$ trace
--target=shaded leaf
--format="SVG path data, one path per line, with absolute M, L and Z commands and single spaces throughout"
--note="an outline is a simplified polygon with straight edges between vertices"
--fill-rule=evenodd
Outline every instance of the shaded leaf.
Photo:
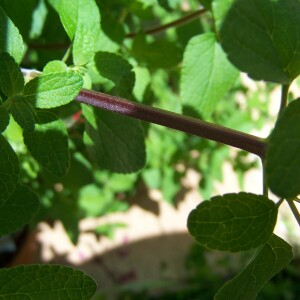
M 24 142 L 33 156 L 39 163 L 42 166 L 50 172 L 58 176 L 62 176 L 67 173 L 69 166 L 68 134 L 64 124 L 55 114 L 45 111 L 39 111 L 37 115 L 38 124 L 35 125 L 35 130 L 31 132 L 27 131 L 23 131 Z
M 241 299 L 246 300 L 252 300 L 256 299 L 257 295 L 266 283 L 268 281 L 284 267 L 289 264 L 289 263 L 293 257 L 292 246 L 277 236 L 273 234 L 266 244 L 259 248 L 253 258 L 243 271 L 223 286 L 214 297 L 215 300 L 222 300 L 226 299 L 237 300 Z
M 26 84 L 24 88 L 24 96 L 26 100 L 32 103 L 35 107 L 40 108 L 51 108 L 61 106 L 69 103 L 76 97 L 83 85 L 83 80 L 81 75 L 72 71 L 67 71 L 69 72 L 54 73 L 40 76 L 33 79 Z
M 286 109 L 283 112 L 277 121 L 275 127 L 268 140 L 268 144 L 266 156 L 266 170 L 268 183 L 272 192 L 281 197 L 285 198 L 296 197 L 300 192 L 300 168 L 299 170 L 300 161 L 300 98 L 290 103 Z
M 14 151 L 10 145 L 2 135 L 0 135 L 0 192 L 1 190 L 0 197 L 0 205 L 9 198 L 12 194 L 18 182 L 19 174 L 19 164 L 18 159 Z
M 14 232 L 19 228 L 28 223 L 37 212 L 39 208 L 39 201 L 37 195 L 33 192 L 27 187 L 22 185 L 18 185 L 9 199 L 0 204 L 0 236 L 2 236 Z
M 9 123 L 9 121 L 10 117 L 8 112 L 6 108 L 2 106 L 0 106 L 0 133 L 4 132 Z
M 100 74 L 104 77 L 114 82 L 115 84 L 115 90 L 116 94 L 122 97 L 128 98 L 131 96 L 132 92 L 135 82 L 135 73 L 134 73 L 131 65 L 122 57 L 113 53 L 105 52 L 97 52 L 95 56 L 95 61 L 96 67 Z
M 8 52 L 15 60 L 18 63 L 20 63 L 23 57 L 24 53 L 24 46 L 22 37 L 20 34 L 18 29 L 5 13 L 3 9 L 0 6 L 0 51 Z
M 114 172 L 126 173 L 138 171 L 145 165 L 145 154 L 144 135 L 139 121 L 126 117 L 105 111 L 97 110 L 83 104 L 83 110 L 86 120 L 86 124 L 84 137 L 84 141 L 91 159 L 101 167 Z
M 290 83 L 300 72 L 300 37 L 298 34 L 300 27 L 299 17 L 300 13 L 300 5 L 299 1 L 291 0 L 281 1 L 259 0 L 215 0 L 213 3 L 213 10 L 220 36 L 222 45 L 228 55 L 230 61 L 243 72 L 247 72 L 250 77 L 257 80 L 264 80 L 279 83 Z
M 12 114 L 16 122 L 25 130 L 29 131 L 33 131 L 35 126 L 35 115 L 34 108 L 26 99 L 21 96 L 17 96 L 16 98 L 15 96 L 10 107 L 11 114 Z
M 208 201 L 204 201 L 191 212 L 188 218 L 188 229 L 190 233 L 199 243 L 207 248 L 233 252 L 253 249 L 263 244 L 268 240 L 272 233 L 277 219 L 277 209 L 274 203 L 264 196 L 241 192 L 237 194 L 226 194 L 222 196 L 215 196 Z
M 205 118 L 213 112 L 219 100 L 221 100 L 234 83 L 238 76 L 238 71 L 228 61 L 224 52 L 217 42 L 213 33 L 207 33 L 195 37 L 190 40 L 185 50 L 182 69 L 180 85 L 182 104 L 191 107 L 197 111 Z
M 15 95 L 20 94 L 23 90 L 24 84 L 24 80 L 23 76 L 19 67 L 11 56 L 6 52 L 0 52 L 0 70 L 1 68 L 0 77 L 0 87 L 2 91 L 7 97 L 11 97 Z
M 45 299 L 88 300 L 92 297 L 96 290 L 96 284 L 93 279 L 81 271 L 73 269 L 74 268 L 58 265 L 27 265 L 8 269 L 6 268 L 0 270 L 0 299 L 30 299 L 35 300 Z

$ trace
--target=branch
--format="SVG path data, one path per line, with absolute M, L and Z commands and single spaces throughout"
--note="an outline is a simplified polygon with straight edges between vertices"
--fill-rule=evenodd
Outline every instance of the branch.
M 159 26 L 154 28 L 149 29 L 144 31 L 145 34 L 151 35 L 157 34 L 170 28 L 182 25 L 195 19 L 206 12 L 208 10 L 204 9 L 201 9 L 197 11 L 187 15 L 177 20 L 171 22 L 164 25 Z M 131 32 L 133 33 L 128 33 L 126 36 L 126 38 L 133 38 L 139 33 L 135 32 Z
M 197 136 L 215 141 L 247 151 L 257 155 L 262 158 L 265 156 L 266 144 L 263 139 L 241 132 L 197 119 L 145 105 L 102 93 L 83 89 L 76 98 L 77 101 L 134 118 L 164 126 Z

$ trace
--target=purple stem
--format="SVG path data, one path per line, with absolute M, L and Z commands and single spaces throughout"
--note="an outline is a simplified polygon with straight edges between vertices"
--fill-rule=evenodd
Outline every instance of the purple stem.
M 164 126 L 204 138 L 235 147 L 255 154 L 262 158 L 265 156 L 266 144 L 263 139 L 258 137 L 231 129 L 218 125 L 182 115 L 130 101 L 114 96 L 90 90 L 83 89 L 76 98 L 77 101 L 97 107 L 106 110 L 114 112 L 134 118 Z

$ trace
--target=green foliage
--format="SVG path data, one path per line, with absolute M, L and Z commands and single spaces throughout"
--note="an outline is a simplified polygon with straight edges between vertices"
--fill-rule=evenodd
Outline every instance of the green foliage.
M 246 300 L 251 299 L 255 299 L 258 293 L 269 280 L 285 266 L 288 264 L 293 257 L 292 247 L 287 243 L 276 235 L 272 235 L 268 242 L 258 249 L 253 258 L 243 271 L 231 280 L 229 281 L 219 290 L 214 299 L 240 299 L 242 298 Z
M 199 243 L 207 248 L 233 252 L 250 250 L 256 248 L 260 245 L 266 243 L 273 232 L 277 217 L 277 209 L 274 203 L 270 200 L 263 196 L 259 195 L 243 193 L 237 194 L 226 194 L 222 196 L 216 196 L 202 203 L 194 210 L 190 214 L 188 220 L 188 228 L 190 233 Z
M 300 139 L 298 126 L 300 119 L 300 100 L 299 99 L 290 103 L 280 116 L 276 124 L 274 129 L 269 138 L 266 166 L 266 170 L 270 187 L 273 192 L 280 197 L 287 198 L 293 198 L 300 194 L 300 171 L 298 167 L 300 162 L 299 149 L 300 151 Z
M 56 265 L 32 265 L 28 266 L 21 266 L 9 269 L 0 269 L 0 299 L 11 299 L 15 298 L 20 299 L 28 298 L 33 299 L 42 299 L 46 298 L 51 299 L 82 299 L 80 300 L 89 299 L 95 293 L 95 282 L 89 277 L 82 272 L 73 268 Z
M 187 227 L 198 243 L 208 248 L 234 252 L 255 249 L 256 253 L 250 262 L 242 271 L 219 290 L 214 299 L 254 299 L 268 280 L 288 264 L 292 257 L 291 246 L 273 234 L 278 210 L 282 201 L 287 200 L 300 224 L 300 215 L 292 206 L 300 192 L 299 153 L 299 100 L 292 101 L 287 107 L 288 87 L 300 72 L 299 57 L 300 4 L 298 0 L 237 0 L 187 1 L 183 4 L 179 1 L 125 1 L 67 0 L 16 1 L 0 0 L 0 235 L 10 234 L 27 223 L 33 224 L 42 219 L 62 219 L 74 243 L 78 236 L 78 221 L 84 217 L 97 217 L 110 212 L 127 210 L 126 196 L 134 194 L 138 184 L 161 190 L 165 199 L 173 204 L 180 190 L 179 182 L 191 168 L 201 173 L 200 191 L 208 200 L 198 205 L 189 215 Z M 97 288 L 93 280 L 79 271 L 60 266 L 33 266 L 0 270 L 0 299 L 14 298 L 89 299 Z M 228 148 L 215 142 L 225 135 L 229 145 L 236 145 L 236 138 L 240 141 L 240 147 L 245 150 L 254 143 L 259 147 L 265 170 L 264 195 L 242 193 L 211 197 L 215 181 L 222 181 L 222 162 L 230 161 L 242 184 L 242 174 L 255 165 L 244 152 L 231 155 Z M 251 78 L 282 84 L 281 109 L 274 129 L 267 140 L 262 140 L 243 133 L 262 127 L 269 119 L 268 105 L 269 95 L 273 86 L 267 85 L 254 91 L 244 86 L 238 72 L 247 72 Z M 128 114 L 142 120 L 164 122 L 151 105 L 170 111 L 195 117 L 194 123 L 205 127 L 204 131 L 199 130 L 199 137 L 209 137 L 211 141 L 177 132 L 170 132 L 161 127 L 150 125 L 121 114 Z M 99 233 L 112 236 L 114 228 L 121 224 L 109 224 L 95 230 Z M 93 105 L 99 104 L 120 114 L 101 110 L 73 101 L 75 99 Z M 191 11 L 198 8 L 199 2 L 206 8 L 186 17 L 183 6 L 187 5 Z M 268 188 L 281 198 L 276 204 L 268 198 Z M 130 99 L 129 109 L 120 102 L 110 95 Z M 100 91 L 83 98 L 82 88 Z M 172 114 L 174 124 L 179 125 L 185 117 Z M 202 122 L 200 118 L 229 128 Z M 228 128 L 239 129 L 235 136 Z M 205 129 L 216 130 L 206 136 Z M 190 130 L 181 125 L 182 132 Z

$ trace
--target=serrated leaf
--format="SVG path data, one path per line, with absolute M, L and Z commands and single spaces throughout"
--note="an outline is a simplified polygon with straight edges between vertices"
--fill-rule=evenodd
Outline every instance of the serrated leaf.
M 9 123 L 10 117 L 8 112 L 7 109 L 2 106 L 0 106 L 0 133 L 4 132 L 7 127 Z
M 12 102 L 10 106 L 10 110 L 13 117 L 18 124 L 25 130 L 29 131 L 33 131 L 35 127 L 35 115 L 34 108 L 24 97 L 20 96 L 15 96 L 17 97 L 14 97 Z
M 18 63 L 20 63 L 23 57 L 24 53 L 24 46 L 22 37 L 20 34 L 18 29 L 14 24 L 8 17 L 2 8 L 0 6 L 0 51 L 8 52 L 15 60 Z
M 19 162 L 17 156 L 14 151 L 10 145 L 2 135 L 0 135 L 0 192 L 0 205 L 9 198 L 12 194 L 15 188 L 18 183 L 19 173 Z
M 84 300 L 90 300 L 96 290 L 96 284 L 93 279 L 81 271 L 73 268 L 59 265 L 27 265 L 10 268 L 4 268 L 0 270 L 0 299 L 27 299 L 36 300 L 45 299 Z
M 7 97 L 11 97 L 15 95 L 19 94 L 23 91 L 24 85 L 24 78 L 21 71 L 19 67 L 11 56 L 6 52 L 0 52 L 0 70 L 1 68 L 0 77 L 0 87 L 2 91 Z
M 18 185 L 9 199 L 0 204 L 0 236 L 2 236 L 14 232 L 19 228 L 28 223 L 37 212 L 39 208 L 39 202 L 38 198 L 35 193 L 31 191 L 28 187 L 22 185 Z
M 55 60 L 47 63 L 45 67 L 43 69 L 43 75 L 54 73 L 59 73 L 66 72 L 67 70 L 67 65 L 63 62 L 59 60 Z
M 300 99 L 292 101 L 283 112 L 277 121 L 275 127 L 268 140 L 268 144 L 266 156 L 266 171 L 268 183 L 272 192 L 280 197 L 287 198 L 295 197 L 300 194 L 300 168 L 299 170 L 300 161 Z
M 83 108 L 84 115 L 86 119 L 85 128 L 84 141 L 91 159 L 101 167 L 114 172 L 125 173 L 134 172 L 140 170 L 145 165 L 145 154 L 144 135 L 139 121 L 130 118 L 104 111 L 94 109 L 84 105 Z
M 285 84 L 291 82 L 300 72 L 300 38 L 297 34 L 300 30 L 300 2 L 293 0 L 280 1 L 260 0 L 215 0 L 213 3 L 213 10 L 219 32 L 222 45 L 228 55 L 230 61 L 243 72 L 247 72 L 250 77 L 257 80 L 262 80 Z
M 99 36 L 100 32 L 100 14 L 98 6 L 94 0 L 78 0 L 78 19 L 75 36 L 73 44 L 73 58 L 74 64 L 78 66 L 82 66 L 86 65 L 90 61 L 91 61 L 95 53 L 96 46 L 96 42 Z
M 188 218 L 188 229 L 191 235 L 202 245 L 208 248 L 217 250 L 237 252 L 238 251 L 244 251 L 256 248 L 267 241 L 273 232 L 277 217 L 277 209 L 274 203 L 264 196 L 241 192 L 237 194 L 226 194 L 222 196 L 215 196 L 208 201 L 204 201 L 191 212 Z
M 67 104 L 73 100 L 77 96 L 81 89 L 83 84 L 83 80 L 81 75 L 77 73 L 72 71 L 67 71 L 69 72 L 54 73 L 40 76 L 35 78 L 30 81 L 25 85 L 23 94 L 25 99 L 33 104 L 36 108 L 52 108 L 60 106 Z
M 78 18 L 78 12 L 79 0 L 48 0 L 52 7 L 56 10 L 59 15 L 61 21 L 71 41 L 72 40 L 73 40 L 75 34 Z
M 68 134 L 64 124 L 55 114 L 47 111 L 38 111 L 37 116 L 38 124 L 35 125 L 35 130 L 31 132 L 27 131 L 23 131 L 24 142 L 33 156 L 39 163 L 42 166 L 50 172 L 58 176 L 64 176 L 67 172 L 69 168 Z
M 218 292 L 214 298 L 216 300 L 223 300 L 227 299 L 234 300 L 254 300 L 267 281 L 268 281 L 277 273 L 290 262 L 293 257 L 292 247 L 279 237 L 273 234 L 266 244 L 259 248 L 253 258 L 243 271 L 231 280 L 226 283 Z
M 105 52 L 97 52 L 95 56 L 95 61 L 96 67 L 99 73 L 104 77 L 114 82 L 115 84 L 115 91 L 117 95 L 127 98 L 131 96 L 134 87 L 135 81 L 135 74 L 132 67 L 128 62 L 128 61 L 120 56 L 113 53 Z
M 205 118 L 211 115 L 217 105 L 218 101 L 222 99 L 237 79 L 239 73 L 231 64 L 227 59 L 225 54 L 220 46 L 217 42 L 213 33 L 207 33 L 195 37 L 190 40 L 185 50 L 181 75 L 180 88 L 182 103 L 183 105 L 191 107 L 201 114 Z

